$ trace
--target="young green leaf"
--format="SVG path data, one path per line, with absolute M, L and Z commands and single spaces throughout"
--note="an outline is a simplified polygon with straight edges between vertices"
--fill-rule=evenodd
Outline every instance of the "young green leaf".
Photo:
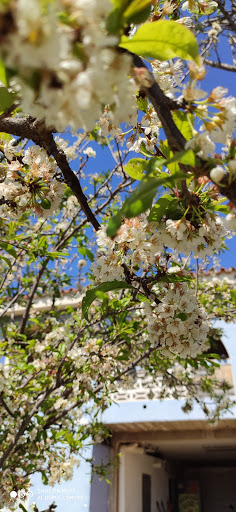
M 108 236 L 112 238 L 115 237 L 118 231 L 121 226 L 122 222 L 122 211 L 120 211 L 120 212 L 111 218 L 108 224 L 108 226 L 106 232 Z
M 179 207 L 179 199 L 168 194 L 161 197 L 152 208 L 148 217 L 148 221 L 151 222 L 157 222 L 159 223 L 164 215 L 169 218 L 173 219 L 177 219 L 180 217 L 181 211 Z
M 124 18 L 127 23 L 138 23 L 136 24 L 146 21 L 150 13 L 150 7 L 153 2 L 153 0 L 133 0 L 129 5 L 125 11 L 124 14 Z
M 47 198 L 45 198 L 41 200 L 41 205 L 43 209 L 50 209 L 51 205 L 50 199 L 49 201 Z
M 178 181 L 186 178 L 186 173 L 178 172 L 173 175 L 165 174 L 164 176 L 159 178 L 150 178 L 146 181 L 141 183 L 124 202 L 121 209 L 116 216 L 113 217 L 109 222 L 107 230 L 107 235 L 112 237 L 116 236 L 116 234 L 122 222 L 122 217 L 128 218 L 132 218 L 137 216 L 143 213 L 151 207 L 153 200 L 157 192 L 157 188 L 161 186 L 172 186 Z
M 143 172 L 145 167 L 146 161 L 143 159 L 139 158 L 135 158 L 130 160 L 129 161 L 125 166 L 124 169 L 127 174 L 132 178 L 135 180 L 138 180 L 143 181 L 146 176 L 144 172 Z
M 9 259 L 1 255 L 0 256 L 0 260 L 4 260 L 7 264 L 9 267 L 11 271 L 12 269 L 12 265 Z
M 0 87 L 0 112 L 3 112 L 9 108 L 14 102 L 15 98 L 15 94 L 12 93 L 8 91 L 9 90 L 5 87 Z
M 140 184 L 126 200 L 122 207 L 122 212 L 126 218 L 131 218 L 139 215 L 144 212 L 151 207 L 152 202 L 156 194 L 157 187 L 157 183 L 159 180 L 155 178 L 152 178 L 147 181 Z
M 190 30 L 174 21 L 160 20 L 162 21 L 149 22 L 139 27 L 136 33 L 132 38 L 124 36 L 121 39 L 120 46 L 143 57 L 148 57 L 161 60 L 167 60 L 178 57 L 189 60 L 199 61 L 198 45 L 196 39 Z
M 230 294 L 232 299 L 235 304 L 236 304 L 236 290 L 230 290 Z
M 4 242 L 0 242 L 0 248 L 4 250 L 9 254 L 15 258 L 17 258 L 17 254 L 16 251 L 12 245 L 8 243 Z
M 108 282 L 103 283 L 92 289 L 87 291 L 85 296 L 82 301 L 82 312 L 85 319 L 88 320 L 88 311 L 92 303 L 101 293 L 101 292 L 105 292 L 122 289 L 133 289 L 132 285 L 129 284 L 123 281 L 119 281 L 115 280 L 114 281 Z
M 88 248 L 84 247 L 80 247 L 78 250 L 79 253 L 83 256 L 87 256 L 90 261 L 93 262 L 94 260 L 94 256 L 93 254 Z
M 0 58 L 0 80 L 3 84 L 5 86 L 9 85 L 7 83 L 7 78 L 5 66 L 2 60 Z
M 190 140 L 192 138 L 193 134 L 193 130 L 192 128 L 194 124 L 194 117 L 192 114 L 188 114 L 188 115 L 182 111 L 176 111 L 172 113 L 172 115 L 173 119 L 177 127 L 185 138 L 186 140 Z
M 175 153 L 174 156 L 169 159 L 168 158 L 164 164 L 165 165 L 168 167 L 170 163 L 180 163 L 191 166 L 195 166 L 195 156 L 194 152 L 190 149 L 189 150 L 185 150 L 180 152 Z

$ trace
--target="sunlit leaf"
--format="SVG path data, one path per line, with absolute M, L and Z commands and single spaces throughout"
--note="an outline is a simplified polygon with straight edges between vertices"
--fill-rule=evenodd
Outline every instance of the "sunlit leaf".
M 194 116 L 189 114 L 188 115 L 182 111 L 179 110 L 172 113 L 172 116 L 175 123 L 177 127 L 185 138 L 186 140 L 190 140 L 192 138 L 193 134 Z
M 4 242 L 1 241 L 0 244 L 0 248 L 2 249 L 15 258 L 17 257 L 17 255 L 16 251 L 12 245 L 8 243 Z
M 193 60 L 197 62 L 199 61 L 198 45 L 196 39 L 190 30 L 174 21 L 160 20 L 162 21 L 149 22 L 139 27 L 137 31 L 133 37 L 129 37 L 123 36 L 121 40 L 120 46 L 143 57 L 148 57 L 161 60 L 161 61 L 171 59 L 175 57 L 179 57 L 188 60 Z
M 127 174 L 132 178 L 135 180 L 139 180 L 142 181 L 146 176 L 143 171 L 145 166 L 146 161 L 144 159 L 138 158 L 133 158 L 135 159 L 131 159 L 125 166 L 124 169 Z
M 232 299 L 235 304 L 236 304 L 236 290 L 230 290 L 230 294 Z
M 7 78 L 5 66 L 2 60 L 0 58 L 0 81 L 4 84 L 2 85 L 6 86 L 8 85 L 7 80 Z
M 165 195 L 158 199 L 158 200 L 151 210 L 147 220 L 150 222 L 157 222 L 159 223 L 164 215 L 169 218 L 173 219 L 177 219 L 180 218 L 181 211 L 179 207 L 179 199 L 170 195 Z

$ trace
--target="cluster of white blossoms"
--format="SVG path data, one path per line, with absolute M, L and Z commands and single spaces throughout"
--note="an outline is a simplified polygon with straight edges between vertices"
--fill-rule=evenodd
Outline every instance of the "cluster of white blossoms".
M 171 98 L 175 96 L 176 86 L 181 86 L 181 80 L 183 65 L 183 61 L 180 59 L 173 61 L 163 61 L 155 60 L 151 62 L 153 74 L 155 79 L 165 94 L 167 96 L 171 97 Z
M 125 276 L 125 265 L 128 265 L 131 270 L 135 270 L 138 267 L 146 272 L 150 270 L 153 265 L 158 262 L 164 247 L 167 247 L 185 255 L 189 255 L 192 252 L 195 257 L 203 258 L 212 255 L 221 249 L 225 237 L 227 233 L 222 219 L 213 213 L 207 213 L 197 221 L 191 222 L 185 219 L 178 220 L 164 219 L 159 223 L 155 222 L 148 222 L 146 217 L 143 215 L 138 218 L 126 219 L 117 234 L 115 238 L 111 239 L 106 234 L 105 227 L 102 227 L 97 234 L 97 243 L 99 248 L 96 263 L 92 263 L 91 269 L 97 281 L 102 282 L 116 280 L 124 280 Z
M 133 79 L 129 78 L 131 67 L 131 56 L 117 51 L 116 46 L 119 42 L 117 38 L 108 34 L 106 30 L 106 19 L 113 6 L 109 0 L 66 0 L 57 0 L 52 1 L 30 0 L 30 10 L 28 0 L 12 0 L 7 6 L 8 24 L 2 13 L 2 24 L 6 24 L 1 44 L 0 57 L 4 59 L 6 66 L 16 72 L 11 84 L 21 97 L 21 103 L 24 112 L 39 118 L 44 118 L 48 127 L 55 126 L 58 131 L 62 131 L 69 126 L 74 130 L 83 129 L 90 132 L 103 112 L 105 105 L 110 105 L 109 115 L 114 125 L 127 120 L 127 116 L 136 112 L 136 107 L 134 94 L 137 88 Z M 64 18 L 60 19 L 60 13 L 64 13 Z
M 66 457 L 66 460 L 61 462 L 62 461 L 54 460 L 53 453 L 50 458 L 50 475 L 49 479 L 48 484 L 52 486 L 56 484 L 56 483 L 60 483 L 62 479 L 65 480 L 70 480 L 73 476 L 73 471 L 75 466 L 79 467 L 79 462 L 77 458 L 72 456 L 68 457 Z
M 184 10 L 188 10 L 193 13 L 199 14 L 201 12 L 205 14 L 209 14 L 213 12 L 213 11 L 217 9 L 218 5 L 216 1 L 207 0 L 188 0 L 183 2 L 182 9 Z
M 156 260 L 163 249 L 163 242 L 157 231 L 153 230 L 144 215 L 139 218 L 126 219 L 122 226 L 119 230 L 117 235 L 113 240 L 106 235 L 105 227 L 102 227 L 97 234 L 97 243 L 99 247 L 99 254 L 97 258 L 96 263 L 92 263 L 91 269 L 97 281 L 100 282 L 115 280 L 124 280 L 125 274 L 124 266 L 127 265 L 132 269 L 137 266 L 145 271 L 149 270 L 151 266 L 155 264 Z
M 187 357 L 195 357 L 204 350 L 206 344 L 207 334 L 209 330 L 209 326 L 206 320 L 207 316 L 203 308 L 199 307 L 197 300 L 193 292 L 186 283 L 172 283 L 163 287 L 160 295 L 161 301 L 160 305 L 152 304 L 146 301 L 143 305 L 146 316 L 148 333 L 153 344 L 161 348 L 163 354 L 170 357 L 177 354 L 184 358 Z
M 53 160 L 48 158 L 46 151 L 37 146 L 32 146 L 25 151 L 22 161 L 13 158 L 8 164 L 2 164 L 2 172 L 4 179 L 0 185 L 0 199 L 3 203 L 1 215 L 7 217 L 10 211 L 11 216 L 19 216 L 25 211 L 29 209 L 34 213 L 43 217 L 47 217 L 58 208 L 66 186 L 55 178 L 56 164 Z
M 132 135 L 126 144 L 129 151 L 133 151 L 139 153 L 143 145 L 149 152 L 154 153 L 155 151 L 155 147 L 158 143 L 159 130 L 161 125 L 158 117 L 156 112 L 153 107 L 149 105 L 147 113 L 143 116 L 139 124 L 139 136 L 135 141 L 135 135 Z M 144 134 L 144 136 L 141 135 Z
M 170 248 L 178 250 L 178 252 L 187 255 L 192 252 L 195 257 L 202 258 L 212 255 L 220 250 L 222 246 L 224 237 L 226 237 L 226 230 L 222 219 L 216 215 L 207 213 L 201 220 L 201 222 L 197 225 L 185 219 L 176 221 L 171 219 L 162 222 L 160 226 L 162 225 L 161 231 L 163 243 Z
M 199 102 L 195 113 L 203 120 L 203 124 L 200 127 L 199 133 L 195 132 L 193 138 L 186 143 L 186 149 L 190 148 L 197 152 L 202 159 L 206 160 L 215 153 L 217 143 L 225 144 L 232 135 L 235 128 L 236 112 L 236 97 L 226 97 L 228 90 L 222 87 L 217 87 L 211 91 L 211 92 L 207 99 Z M 217 109 L 217 113 L 213 112 L 212 109 Z M 198 90 L 192 89 L 193 94 Z

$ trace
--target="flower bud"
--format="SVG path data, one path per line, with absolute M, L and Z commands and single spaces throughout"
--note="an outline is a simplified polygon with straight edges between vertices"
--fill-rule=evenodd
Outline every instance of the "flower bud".
M 225 174 L 224 168 L 220 166 L 216 166 L 218 167 L 213 168 L 210 173 L 210 176 L 213 182 L 214 181 L 216 183 L 220 183 L 222 180 Z
M 236 214 L 231 213 L 227 215 L 224 221 L 225 227 L 232 231 L 236 231 Z
M 228 162 L 228 167 L 230 171 L 230 172 L 235 173 L 236 171 L 236 159 L 233 159 Z

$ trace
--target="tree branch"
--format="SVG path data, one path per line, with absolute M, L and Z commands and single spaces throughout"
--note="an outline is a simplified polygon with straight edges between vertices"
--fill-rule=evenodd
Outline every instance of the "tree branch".
M 32 409 L 29 415 L 28 414 L 24 420 L 23 420 L 21 425 L 16 435 L 15 436 L 13 441 L 12 441 L 3 455 L 0 460 L 0 468 L 2 468 L 5 462 L 13 450 L 22 434 L 23 434 L 25 430 L 29 424 L 31 419 L 40 406 L 47 397 L 54 390 L 52 389 L 47 389 L 43 394 L 42 396 L 36 403 Z
M 154 78 L 145 65 L 142 59 L 138 56 L 134 54 L 131 54 L 133 58 L 133 63 L 136 68 L 146 68 L 149 75 L 151 79 L 150 82 L 150 86 L 146 85 L 141 85 L 141 89 L 146 95 L 152 104 L 161 122 L 169 143 L 170 147 L 173 152 L 180 151 L 185 149 L 186 140 L 181 133 L 174 122 L 171 115 L 170 109 L 172 109 L 172 101 L 167 98 L 160 87 L 154 79 Z M 175 104 L 175 110 L 176 108 L 176 102 Z
M 153 76 L 148 69 L 140 57 L 132 53 L 133 59 L 134 67 L 146 69 L 146 73 L 144 75 L 143 86 L 141 83 L 141 88 L 148 98 L 154 107 L 161 122 L 167 138 L 170 147 L 173 152 L 183 151 L 185 148 L 186 140 L 181 133 L 175 124 L 172 118 L 169 105 L 166 97 L 163 92 L 155 81 Z M 236 179 L 231 184 L 229 179 L 230 177 L 228 172 L 225 176 L 220 185 L 217 183 L 220 193 L 228 198 L 232 203 L 236 205 Z M 206 170 L 206 162 L 198 158 L 199 162 L 202 164 L 202 168 L 190 168 L 196 177 L 206 176 L 211 180 L 209 166 Z M 186 170 L 184 166 L 180 168 L 185 171 Z
M 92 225 L 96 231 L 101 227 L 89 206 L 86 198 L 82 190 L 79 180 L 68 164 L 65 154 L 62 150 L 57 147 L 53 137 L 52 130 L 51 131 L 47 129 L 43 121 L 29 117 L 6 117 L 0 118 L 0 131 L 31 140 L 36 144 L 45 149 L 50 156 L 53 156 L 64 177 L 65 181 L 77 198 L 81 207 L 85 214 L 88 220 Z
M 112 379 L 112 383 L 118 380 L 123 376 L 127 374 L 130 370 L 134 369 L 141 361 L 148 357 L 153 352 L 159 348 L 156 346 L 150 346 L 146 351 L 136 358 L 136 360 L 132 362 L 122 371 L 116 374 Z M 44 429 L 45 430 L 46 430 L 51 426 L 67 415 L 69 411 L 74 409 L 76 407 L 83 404 L 83 400 L 79 399 L 76 403 L 72 405 L 67 409 L 65 409 L 52 418 L 45 424 Z M 94 389 L 93 394 L 97 394 L 99 392 L 103 389 L 104 385 L 105 384 L 101 383 Z
M 204 63 L 209 66 L 219 69 L 234 72 L 236 72 L 236 68 L 235 66 L 224 63 L 219 63 L 206 59 L 204 59 Z
M 12 418 L 16 419 L 16 415 L 11 411 L 3 398 L 3 394 L 1 391 L 0 397 L 0 401 L 5 409 Z
M 222 1 L 221 0 L 217 0 L 217 2 L 219 9 L 223 15 L 224 17 L 228 22 L 229 27 L 230 27 L 233 32 L 236 32 L 236 24 L 233 17 L 233 13 L 228 11 L 225 7 Z

